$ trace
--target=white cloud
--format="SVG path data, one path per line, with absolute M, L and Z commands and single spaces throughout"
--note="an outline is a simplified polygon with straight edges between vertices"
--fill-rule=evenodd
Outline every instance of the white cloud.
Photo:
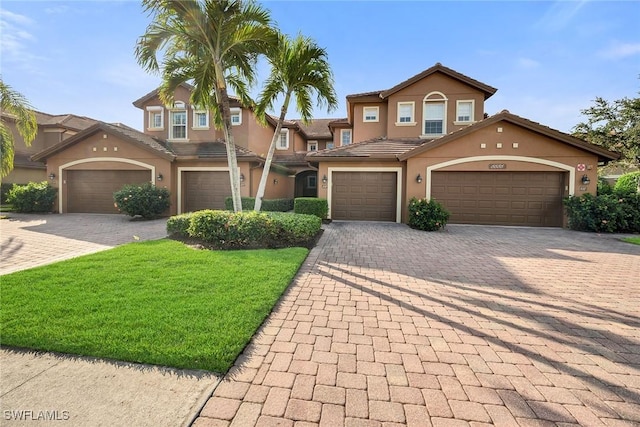
M 99 79 L 112 85 L 127 88 L 135 88 L 137 89 L 144 88 L 142 92 L 154 89 L 159 82 L 159 78 L 145 71 L 136 63 L 132 59 L 131 61 L 123 60 L 122 62 L 114 63 L 108 66 L 102 67 L 99 73 Z M 143 95 L 144 93 L 139 94 Z
M 517 66 L 522 69 L 531 69 L 536 68 L 540 66 L 539 62 L 530 58 L 522 57 L 517 60 Z
M 580 10 L 587 2 L 587 0 L 582 0 L 578 1 L 557 1 L 552 4 L 542 17 L 535 25 L 536 27 L 553 31 L 558 31 L 563 29 L 569 25 L 569 24 Z
M 610 59 L 619 59 L 640 54 L 640 42 L 632 43 L 626 43 L 617 41 L 612 43 L 608 48 L 599 51 L 599 56 L 603 58 Z
M 36 37 L 29 31 L 31 27 L 35 26 L 35 21 L 28 17 L 5 10 L 0 10 L 0 32 L 2 36 L 0 39 L 0 49 L 3 54 L 3 62 L 14 64 L 23 71 L 37 74 L 41 73 L 36 63 L 44 58 L 37 55 L 33 54 L 29 46 L 30 42 L 36 41 Z
M 2 22 L 11 22 L 15 24 L 24 25 L 31 25 L 35 22 L 30 18 L 26 16 L 14 13 L 4 9 L 0 9 L 0 18 Z
M 46 14 L 60 14 L 65 13 L 68 11 L 69 7 L 66 5 L 56 5 L 58 6 L 49 7 L 44 10 Z

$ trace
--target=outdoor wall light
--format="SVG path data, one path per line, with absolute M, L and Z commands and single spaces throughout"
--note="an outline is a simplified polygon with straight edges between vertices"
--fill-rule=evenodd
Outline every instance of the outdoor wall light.
M 322 179 L 322 183 L 325 184 L 327 184 L 328 180 L 327 176 L 325 174 Z
M 274 178 L 273 183 L 275 185 L 279 184 L 278 183 L 278 179 L 276 178 Z
M 589 177 L 585 174 L 584 174 L 581 179 L 582 184 L 585 185 L 587 185 L 591 182 L 590 181 Z
M 53 172 L 49 174 L 49 178 L 50 180 L 54 180 L 56 176 L 55 173 L 54 174 Z
M 245 178 L 244 174 L 242 173 L 241 172 L 239 179 L 241 183 L 244 182 Z
M 161 173 L 157 175 L 157 179 L 158 181 L 162 181 L 163 180 L 163 176 Z
M 419 173 L 416 178 L 416 182 L 418 183 L 422 183 L 423 179 Z

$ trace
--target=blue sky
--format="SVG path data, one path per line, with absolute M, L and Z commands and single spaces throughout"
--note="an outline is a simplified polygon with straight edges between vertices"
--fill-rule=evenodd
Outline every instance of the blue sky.
M 492 115 L 506 108 L 513 113 L 566 132 L 583 119 L 579 110 L 589 107 L 596 96 L 612 99 L 637 96 L 640 89 L 640 2 L 580 1 L 537 2 L 329 1 L 264 1 L 282 31 L 291 34 L 302 32 L 327 49 L 335 77 L 335 86 L 340 102 L 339 109 L 331 114 L 317 109 L 315 117 L 346 117 L 345 95 L 389 88 L 438 62 L 499 89 L 486 103 L 486 112 Z M 110 122 L 121 122 L 138 129 L 142 128 L 142 112 L 131 103 L 157 86 L 160 79 L 143 71 L 137 64 L 133 55 L 135 43 L 150 21 L 137 1 L 3 1 L 0 5 L 1 33 L 1 72 L 3 80 L 28 98 L 37 110 L 54 114 L 72 113 Z M 257 69 L 264 78 L 268 70 L 263 62 Z M 297 118 L 292 110 L 287 118 Z

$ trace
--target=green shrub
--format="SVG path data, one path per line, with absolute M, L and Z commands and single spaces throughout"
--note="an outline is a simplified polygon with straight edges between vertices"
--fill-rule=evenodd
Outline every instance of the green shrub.
M 14 184 L 10 183 L 1 183 L 0 186 L 0 203 L 4 203 L 6 202 L 9 190 L 13 187 Z
M 154 218 L 159 216 L 165 212 L 170 206 L 170 194 L 168 189 L 157 187 L 150 183 L 135 185 L 126 185 L 120 190 L 114 193 L 114 198 L 116 205 L 120 211 L 130 216 L 140 216 L 146 219 Z
M 633 172 L 622 175 L 616 182 L 614 188 L 614 192 L 619 195 L 632 194 L 638 192 L 638 187 L 640 179 L 640 171 L 636 171 L 638 172 Z
M 613 192 L 613 188 L 609 182 L 605 179 L 601 177 L 599 177 L 597 183 L 597 195 L 603 195 L 612 194 Z
M 322 219 L 326 219 L 328 212 L 328 203 L 326 199 L 318 198 L 305 197 L 301 197 L 294 200 L 294 213 L 301 214 L 314 215 Z
M 596 196 L 585 194 L 579 197 L 574 196 L 565 199 L 564 203 L 567 210 L 569 228 L 581 231 L 606 232 L 640 232 L 640 194 L 629 194 L 622 196 L 615 194 Z
M 25 185 L 14 184 L 7 194 L 7 202 L 13 205 L 14 211 L 23 213 L 40 212 L 52 212 L 58 190 L 50 185 L 47 181 L 37 183 L 31 182 Z
M 293 210 L 293 199 L 263 199 L 261 211 L 270 212 L 287 212 Z M 253 210 L 255 205 L 255 197 L 241 197 L 243 211 L 244 210 Z M 225 209 L 232 211 L 233 209 L 233 202 L 231 197 L 227 197 L 225 200 Z
M 414 197 L 410 200 L 409 207 L 409 218 L 408 225 L 413 228 L 425 231 L 436 231 L 445 226 L 448 221 L 450 214 L 441 204 L 433 199 L 418 199 Z
M 306 246 L 320 230 L 321 220 L 316 216 L 277 212 L 257 212 L 253 211 L 239 212 L 234 212 L 223 210 L 203 210 L 188 214 L 175 216 L 169 219 L 167 226 L 168 232 L 199 240 L 214 248 L 225 249 L 250 248 L 269 248 L 299 246 Z
M 188 228 L 190 224 L 192 213 L 186 213 L 170 217 L 167 221 L 166 229 L 168 234 L 176 234 L 183 237 L 188 237 Z

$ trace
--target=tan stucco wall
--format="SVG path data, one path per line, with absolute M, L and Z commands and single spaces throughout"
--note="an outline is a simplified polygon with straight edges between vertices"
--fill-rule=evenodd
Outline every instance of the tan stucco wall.
M 45 168 L 41 169 L 16 167 L 15 167 L 6 177 L 1 180 L 3 184 L 26 184 L 30 182 L 40 182 L 48 180 Z
M 352 142 L 355 143 L 375 138 L 387 136 L 387 104 L 382 102 L 378 103 L 369 103 L 358 103 L 354 105 L 353 129 Z M 379 114 L 377 122 L 364 122 L 363 112 L 365 107 L 378 107 Z
M 170 160 L 159 157 L 152 152 L 109 134 L 99 132 L 54 155 L 47 159 L 47 176 L 51 173 L 55 173 L 56 177 L 51 183 L 55 187 L 59 188 L 58 197 L 62 198 L 62 212 L 66 212 L 67 202 L 66 180 L 67 176 L 66 171 L 71 170 L 149 170 L 154 167 L 154 176 L 163 175 L 163 179 L 160 183 L 154 179 L 154 183 L 170 189 L 172 193 L 172 202 L 171 213 L 175 213 L 175 202 Z M 146 166 L 123 162 L 127 160 L 131 160 L 142 163 Z M 69 166 L 64 166 L 82 159 L 84 162 Z M 62 175 L 59 171 L 63 165 Z M 60 205 L 56 201 L 56 209 Z
M 288 198 L 292 198 L 294 194 L 295 182 L 295 177 L 277 173 L 270 171 L 267 180 L 264 198 L 267 199 Z M 257 168 L 252 170 L 251 179 L 251 198 L 256 196 L 262 173 L 263 168 Z M 277 179 L 277 183 L 273 181 Z
M 423 102 L 426 95 L 432 92 L 441 92 L 447 97 L 446 123 L 446 133 L 450 133 L 465 126 L 454 125 L 456 117 L 457 100 L 474 100 L 474 121 L 482 120 L 484 113 L 484 94 L 468 85 L 441 73 L 437 72 L 407 87 L 392 95 L 388 99 L 387 133 L 389 138 L 418 137 L 423 133 Z M 414 120 L 416 124 L 412 126 L 396 126 L 398 102 L 414 102 Z

